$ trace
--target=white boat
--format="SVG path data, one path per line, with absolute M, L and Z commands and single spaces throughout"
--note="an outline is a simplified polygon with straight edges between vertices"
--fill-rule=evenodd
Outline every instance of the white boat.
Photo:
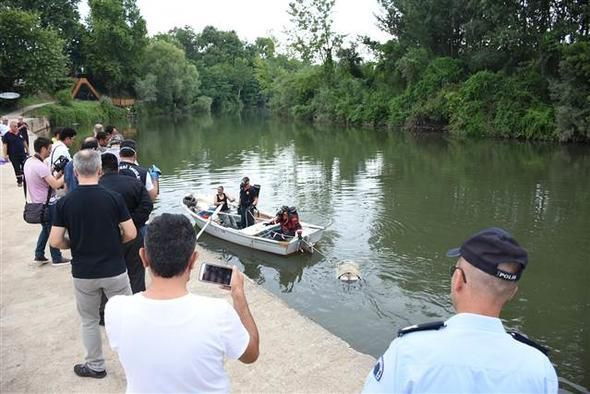
M 206 227 L 204 231 L 212 236 L 240 245 L 254 249 L 280 255 L 287 255 L 299 252 L 313 253 L 314 246 L 320 239 L 324 231 L 324 227 L 301 222 L 302 232 L 289 240 L 279 241 L 271 239 L 270 234 L 280 228 L 280 224 L 267 225 L 268 220 L 274 217 L 263 213 L 258 214 L 254 225 L 241 229 L 234 228 L 224 225 L 218 216 L 229 215 L 220 211 L 219 215 L 215 215 Z M 215 208 L 210 201 L 202 198 L 195 198 L 191 195 L 183 198 L 182 205 L 195 221 L 197 226 L 202 229 L 209 221 L 210 217 L 214 212 Z M 229 214 L 239 221 L 239 215 Z

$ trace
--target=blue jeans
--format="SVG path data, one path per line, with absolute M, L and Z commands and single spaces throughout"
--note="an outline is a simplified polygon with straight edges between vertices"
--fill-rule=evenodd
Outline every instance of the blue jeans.
M 48 221 L 42 224 L 42 230 L 38 238 L 37 245 L 35 251 L 35 257 L 38 258 L 43 257 L 45 249 L 49 236 L 54 215 L 55 215 L 55 204 L 50 204 L 48 211 Z M 61 251 L 56 248 L 50 247 L 51 258 L 53 262 L 57 262 L 61 261 L 62 257 Z

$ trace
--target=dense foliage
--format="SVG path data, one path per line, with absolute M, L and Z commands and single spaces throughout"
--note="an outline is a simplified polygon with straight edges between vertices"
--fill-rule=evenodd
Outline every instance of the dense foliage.
M 126 119 L 128 114 L 126 110 L 113 105 L 109 98 L 103 97 L 99 102 L 93 101 L 68 100 L 67 90 L 58 93 L 58 103 L 44 106 L 34 110 L 35 116 L 42 116 L 47 118 L 52 126 L 73 126 L 90 130 L 95 123 L 114 124 Z
M 0 88 L 31 93 L 41 90 L 53 92 L 64 87 L 65 70 L 84 71 L 101 92 L 114 96 L 133 96 L 139 98 L 142 106 L 153 111 L 236 113 L 262 108 L 281 116 L 308 120 L 374 127 L 401 127 L 412 130 L 446 131 L 455 135 L 569 141 L 589 141 L 590 134 L 590 3 L 583 1 L 534 0 L 525 2 L 501 2 L 489 0 L 377 0 L 382 8 L 375 21 L 392 38 L 383 44 L 364 37 L 345 37 L 333 30 L 332 17 L 335 0 L 292 0 L 286 10 L 290 18 L 287 54 L 277 51 L 280 45 L 274 37 L 260 37 L 252 43 L 241 40 L 234 31 L 221 31 L 209 25 L 199 32 L 189 27 L 178 27 L 154 37 L 147 37 L 146 25 L 134 0 L 89 0 L 90 12 L 85 25 L 80 22 L 77 7 L 80 0 L 6 0 L 0 8 L 0 27 L 3 39 L 0 44 Z M 23 53 L 28 61 L 15 60 L 14 53 Z M 373 53 L 364 59 L 359 53 Z
M 18 90 L 25 94 L 32 93 L 42 90 L 53 90 L 61 86 L 66 71 L 66 57 L 63 53 L 63 42 L 55 31 L 42 27 L 38 15 L 14 9 L 3 9 L 0 16 L 0 91 L 9 91 Z
M 146 49 L 143 64 L 140 73 L 143 77 L 137 79 L 135 89 L 139 98 L 152 107 L 158 108 L 164 111 L 189 110 L 199 93 L 199 77 L 196 67 L 187 61 L 184 51 L 170 43 L 162 40 L 153 40 Z
M 89 0 L 90 14 L 88 18 L 88 26 L 87 37 L 84 45 L 88 69 L 94 83 L 100 91 L 111 95 L 116 94 L 132 94 L 135 80 L 140 76 L 139 72 L 143 59 L 144 50 L 147 44 L 147 35 L 146 25 L 136 5 L 134 0 Z

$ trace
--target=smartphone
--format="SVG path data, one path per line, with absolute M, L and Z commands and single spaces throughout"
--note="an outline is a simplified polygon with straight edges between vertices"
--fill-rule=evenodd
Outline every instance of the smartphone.
M 219 265 L 208 263 L 202 263 L 200 269 L 199 276 L 199 280 L 212 283 L 230 286 L 232 274 L 232 267 Z

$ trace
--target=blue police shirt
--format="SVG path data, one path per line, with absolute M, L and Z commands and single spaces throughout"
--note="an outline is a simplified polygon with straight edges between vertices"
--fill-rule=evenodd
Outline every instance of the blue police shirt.
M 363 391 L 365 393 L 461 392 L 480 393 L 500 392 L 507 393 L 557 393 L 558 383 L 555 371 L 548 358 L 538 350 L 515 340 L 505 331 L 500 319 L 476 314 L 460 313 L 445 322 L 446 327 L 437 330 L 413 332 L 395 339 L 367 377 Z

